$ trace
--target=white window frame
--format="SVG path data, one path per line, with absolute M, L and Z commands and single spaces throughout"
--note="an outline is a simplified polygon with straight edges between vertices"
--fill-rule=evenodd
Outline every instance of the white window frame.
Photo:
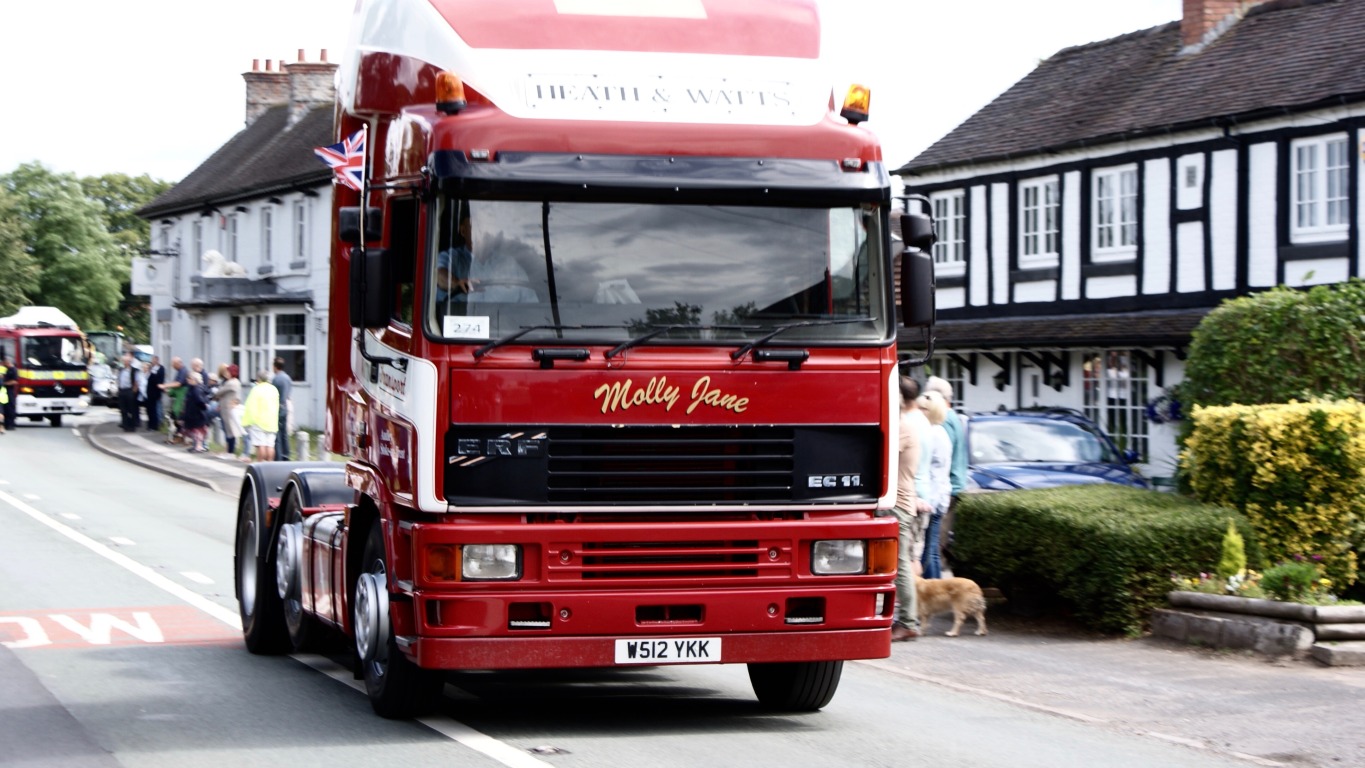
M 1296 140 L 1290 145 L 1290 241 L 1295 244 L 1339 241 L 1347 238 L 1350 218 L 1349 177 L 1349 162 L 1350 142 L 1345 132 Z
M 1019 268 L 1053 267 L 1060 262 L 1060 185 L 1057 176 L 1030 179 L 1020 182 L 1018 187 L 1019 215 Z
M 965 271 L 966 259 L 966 237 L 965 190 L 958 190 L 936 193 L 930 196 L 934 230 L 937 238 L 933 248 L 933 261 L 937 272 L 941 275 L 957 275 Z
M 226 256 L 228 261 L 235 262 L 239 262 L 239 214 L 233 213 L 227 217 L 226 248 L 227 252 Z
M 307 344 L 308 322 L 306 312 L 300 307 L 296 312 L 292 308 L 252 314 L 235 315 L 231 318 L 230 357 L 239 367 L 244 384 L 249 385 L 259 370 L 269 370 L 274 359 L 282 352 L 300 352 L 303 359 L 302 372 L 290 371 L 294 384 L 306 384 L 309 373 L 313 367 L 310 363 Z M 298 342 L 282 343 L 278 335 L 279 329 L 278 318 L 287 316 L 300 316 L 303 339 Z
M 1135 164 L 1094 170 L 1092 174 L 1092 262 L 1105 262 L 1131 260 L 1136 258 L 1140 218 L 1138 207 L 1138 172 Z
M 274 207 L 270 205 L 262 206 L 261 213 L 261 264 L 266 265 L 272 264 L 273 252 L 273 229 Z
M 193 256 L 195 265 L 201 264 L 204 251 L 204 220 L 202 217 L 194 220 L 192 229 L 193 247 Z
M 293 261 L 298 262 L 307 262 L 307 204 L 306 200 L 299 200 L 294 203 L 294 214 Z

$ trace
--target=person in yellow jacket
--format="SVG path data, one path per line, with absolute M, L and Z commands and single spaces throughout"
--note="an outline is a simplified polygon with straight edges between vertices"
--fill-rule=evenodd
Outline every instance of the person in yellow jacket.
M 275 448 L 279 419 L 280 398 L 278 390 L 270 382 L 270 372 L 262 370 L 256 374 L 255 383 L 246 398 L 241 422 L 250 444 L 255 450 L 256 461 L 273 461 L 275 457 Z
M 3 358 L 3 354 L 0 352 L 0 413 L 9 406 L 9 389 L 8 384 L 5 380 L 5 377 L 8 372 L 8 366 Z M 5 434 L 5 429 L 3 417 L 0 417 L 0 435 Z

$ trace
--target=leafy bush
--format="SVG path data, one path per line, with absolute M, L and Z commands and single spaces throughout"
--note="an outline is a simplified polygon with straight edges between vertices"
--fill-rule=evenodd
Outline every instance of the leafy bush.
M 959 570 L 1003 590 L 1009 598 L 1032 586 L 1057 597 L 1083 624 L 1104 632 L 1133 634 L 1141 631 L 1152 610 L 1163 605 L 1174 573 L 1213 571 L 1221 557 L 1225 528 L 1230 518 L 1246 541 L 1250 561 L 1260 563 L 1260 553 L 1249 525 L 1242 516 L 1228 509 L 1201 504 L 1177 495 L 1107 484 L 1035 490 L 971 494 L 964 498 L 956 515 L 954 545 Z
M 1358 552 L 1365 546 L 1365 404 L 1351 401 L 1195 408 L 1191 418 L 1193 427 L 1180 457 L 1198 499 L 1235 508 L 1245 513 L 1270 559 L 1277 562 L 1299 556 L 1320 556 L 1326 576 L 1346 588 L 1356 581 Z
M 1317 587 L 1320 576 L 1317 566 L 1310 561 L 1288 561 L 1274 566 L 1266 570 L 1261 579 L 1262 588 L 1274 599 L 1285 601 L 1299 601 L 1308 597 Z
M 1306 292 L 1283 287 L 1227 301 L 1208 314 L 1194 331 L 1178 398 L 1186 406 L 1278 403 L 1315 398 L 1365 398 L 1365 281 L 1355 277 L 1346 282 L 1316 287 Z

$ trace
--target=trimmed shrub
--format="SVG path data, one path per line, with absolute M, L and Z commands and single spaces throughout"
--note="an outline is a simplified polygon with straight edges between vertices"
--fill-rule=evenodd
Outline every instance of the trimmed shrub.
M 1250 524 L 1233 510 L 1201 504 L 1177 495 L 1107 484 L 1035 490 L 968 494 L 955 515 L 954 552 L 960 569 L 986 584 L 999 587 L 1012 599 L 1016 591 L 1036 586 L 1055 596 L 1082 624 L 1102 632 L 1133 634 L 1141 632 L 1152 610 L 1165 604 L 1174 574 L 1214 570 L 1221 559 L 1227 524 L 1230 518 L 1246 542 L 1249 557 L 1254 564 L 1261 561 Z
M 1320 556 L 1322 571 L 1336 584 L 1348 588 L 1357 578 L 1357 553 L 1365 544 L 1365 404 L 1352 401 L 1196 408 L 1191 416 L 1193 426 L 1180 459 L 1199 500 L 1240 509 L 1250 521 L 1268 558 L 1275 562 L 1291 560 L 1296 556 Z
M 1183 380 L 1178 388 L 1180 402 L 1190 405 L 1218 405 L 1280 403 L 1315 398 L 1365 398 L 1365 280 L 1353 278 L 1343 283 L 1317 286 L 1307 292 L 1283 287 L 1224 302 L 1205 317 L 1193 333 Z

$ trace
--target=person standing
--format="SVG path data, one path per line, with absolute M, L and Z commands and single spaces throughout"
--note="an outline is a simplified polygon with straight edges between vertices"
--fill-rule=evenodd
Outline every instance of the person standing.
M 922 545 L 925 526 L 929 513 L 927 504 L 917 498 L 915 478 L 920 460 L 920 435 L 930 425 L 916 402 L 921 391 L 917 381 L 903 375 L 899 380 L 900 403 L 898 468 L 895 505 L 893 511 L 899 522 L 898 564 L 895 582 L 896 594 L 895 622 L 892 629 L 892 642 L 908 641 L 919 636 L 921 629 L 919 624 L 916 585 L 916 572 L 920 567 L 917 556 L 918 550 Z
M 145 402 L 148 431 L 159 431 L 161 424 L 161 406 L 163 390 L 162 386 L 165 382 L 165 369 L 160 363 L 159 356 L 153 355 L 148 365 L 146 381 L 147 396 Z
M 292 379 L 285 371 L 285 360 L 281 357 L 276 357 L 273 362 L 274 376 L 271 382 L 277 391 L 279 396 L 275 456 L 279 461 L 290 461 L 290 439 L 289 428 L 290 414 L 292 410 Z
M 942 520 L 951 500 L 950 470 L 952 446 L 946 430 L 943 426 L 948 409 L 942 394 L 930 391 L 921 394 L 919 404 L 930 425 L 929 429 L 921 434 L 921 456 L 916 475 L 916 496 L 927 502 L 932 512 L 925 535 L 924 549 L 921 559 L 923 577 L 929 579 L 942 578 L 942 563 L 939 548 L 939 532 Z
M 940 556 L 943 563 L 951 564 L 949 557 L 952 541 L 952 532 L 956 509 L 962 493 L 966 490 L 968 474 L 968 450 L 964 418 L 953 409 L 953 386 L 945 379 L 932 375 L 926 382 L 925 389 L 939 393 L 944 397 L 948 409 L 944 427 L 948 434 L 952 448 L 950 468 L 951 501 L 940 525 L 939 535 L 940 547 Z
M 219 366 L 218 375 L 220 383 L 215 395 L 218 406 L 218 413 L 222 423 L 225 437 L 226 452 L 229 457 L 235 456 L 237 440 L 243 436 L 243 430 L 238 417 L 237 407 L 241 401 L 241 384 L 238 378 L 238 366 L 224 363 Z
M 166 443 L 176 443 L 183 442 L 183 436 L 180 432 L 181 428 L 181 412 L 183 408 L 184 397 L 187 391 L 187 380 L 189 372 L 180 357 L 176 356 L 171 358 L 171 370 L 170 379 L 161 385 L 161 389 L 168 394 L 170 406 L 169 416 L 170 426 L 170 432 L 167 438 Z
M 191 371 L 187 378 L 186 392 L 182 414 L 183 431 L 192 444 L 187 450 L 193 453 L 203 453 L 208 450 L 206 445 L 209 421 L 209 399 L 208 390 L 199 372 Z
M 121 366 L 117 375 L 117 397 L 121 419 L 120 422 L 123 432 L 135 432 L 139 424 L 138 393 L 143 383 L 141 379 L 141 372 L 137 366 L 131 353 L 124 353 L 121 362 Z
M 8 361 L 4 350 L 0 348 L 0 387 L 5 390 L 4 399 L 2 404 L 3 416 L 3 429 L 8 430 L 14 430 L 16 426 L 17 370 L 17 364 Z
M 254 450 L 256 461 L 272 461 L 275 456 L 276 437 L 279 421 L 280 400 L 279 391 L 270 383 L 270 373 L 264 369 L 256 374 L 255 383 L 246 398 L 242 419 L 242 423 L 251 446 Z

